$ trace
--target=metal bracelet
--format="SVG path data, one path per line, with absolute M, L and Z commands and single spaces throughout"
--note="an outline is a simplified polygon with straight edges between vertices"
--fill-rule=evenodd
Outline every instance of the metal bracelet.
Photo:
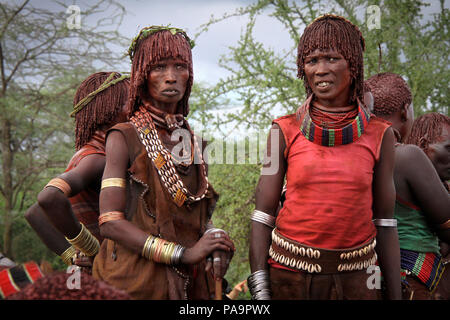
M 228 235 L 228 234 L 225 230 L 218 228 L 209 228 L 211 229 L 207 229 L 204 233 L 204 235 L 205 235 L 212 232 L 214 233 L 217 232 L 222 232 Z
M 445 222 L 439 225 L 438 226 L 439 229 L 441 230 L 445 230 L 450 229 L 450 219 Z
M 181 258 L 186 248 L 178 244 L 175 247 L 174 253 L 173 254 L 171 258 L 171 264 L 174 265 L 178 264 L 181 262 Z
M 101 190 L 105 188 L 112 187 L 126 188 L 126 179 L 122 178 L 109 178 L 101 181 Z
M 267 270 L 258 270 L 250 275 L 247 280 L 247 283 L 253 300 L 270 300 L 271 298 L 269 271 Z
M 374 219 L 372 220 L 375 226 L 386 227 L 397 227 L 397 219 Z
M 259 210 L 254 210 L 251 216 L 251 220 L 257 222 L 261 223 L 273 229 L 275 226 L 275 222 L 276 218 L 273 216 Z

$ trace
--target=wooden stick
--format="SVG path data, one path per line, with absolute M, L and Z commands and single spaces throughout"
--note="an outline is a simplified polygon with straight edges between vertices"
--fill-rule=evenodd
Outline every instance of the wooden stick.
M 215 300 L 222 300 L 222 279 L 216 279 L 215 282 Z

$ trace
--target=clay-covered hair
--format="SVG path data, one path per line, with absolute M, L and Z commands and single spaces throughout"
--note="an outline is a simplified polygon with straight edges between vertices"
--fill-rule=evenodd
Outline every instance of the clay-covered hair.
M 298 78 L 303 79 L 307 97 L 313 93 L 309 85 L 305 75 L 304 62 L 306 57 L 318 49 L 322 51 L 335 50 L 343 56 L 349 64 L 350 73 L 352 80 L 352 85 L 349 103 L 355 103 L 357 98 L 363 101 L 364 90 L 363 83 L 364 79 L 363 58 L 363 53 L 365 49 L 365 41 L 358 27 L 345 18 L 335 15 L 327 14 L 317 18 L 309 25 L 305 29 L 299 41 L 297 58 Z
M 139 34 L 133 41 L 129 51 L 130 57 L 132 60 L 132 66 L 130 84 L 130 93 L 127 107 L 130 114 L 137 110 L 142 102 L 141 97 L 146 94 L 147 86 L 146 81 L 152 67 L 160 61 L 169 58 L 176 58 L 180 59 L 188 65 L 189 76 L 185 93 L 183 97 L 178 103 L 177 112 L 186 116 L 189 112 L 189 107 L 188 100 L 190 95 L 193 82 L 193 74 L 192 53 L 191 49 L 193 43 L 183 30 L 175 28 L 157 26 L 153 26 L 142 29 Z

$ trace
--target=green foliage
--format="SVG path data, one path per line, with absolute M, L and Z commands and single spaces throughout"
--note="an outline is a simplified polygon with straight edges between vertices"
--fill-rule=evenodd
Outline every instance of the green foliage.
M 248 252 L 249 244 L 250 216 L 254 208 L 254 197 L 255 187 L 259 177 L 260 170 L 260 166 L 255 164 L 243 164 L 239 165 L 227 164 L 214 164 L 209 166 L 209 179 L 211 183 L 220 196 L 213 218 L 214 225 L 227 231 L 236 246 L 236 251 L 230 265 L 230 267 L 225 276 L 231 288 L 239 282 L 247 278 L 250 273 Z
M 305 94 L 302 82 L 297 79 L 296 55 L 299 38 L 304 28 L 318 16 L 325 13 L 333 13 L 346 17 L 360 28 L 366 41 L 365 64 L 365 78 L 380 72 L 397 72 L 406 79 L 413 93 L 416 115 L 429 111 L 436 111 L 448 114 L 448 85 L 450 78 L 448 66 L 448 43 L 449 9 L 444 8 L 444 1 L 440 0 L 440 14 L 423 16 L 421 11 L 430 5 L 423 1 L 409 1 L 393 0 L 375 1 L 361 0 L 349 1 L 335 0 L 331 1 L 317 0 L 296 1 L 290 0 L 259 0 L 247 6 L 237 9 L 234 13 L 226 14 L 219 18 L 212 17 L 210 21 L 203 25 L 197 37 L 213 24 L 226 22 L 229 18 L 239 16 L 248 18 L 248 23 L 237 44 L 228 48 L 228 52 L 221 57 L 219 64 L 231 75 L 220 80 L 212 89 L 217 97 L 226 96 L 233 92 L 236 101 L 243 106 L 237 113 L 228 114 L 222 122 L 217 124 L 217 128 L 230 122 L 258 128 L 267 127 L 273 118 L 294 112 L 304 99 Z M 292 48 L 286 52 L 275 51 L 263 43 L 255 39 L 256 30 L 255 25 L 262 13 L 269 14 L 277 24 L 281 23 L 292 40 Z M 370 5 L 379 5 L 381 19 L 380 29 L 373 28 L 369 31 L 368 22 L 372 14 L 366 11 Z
M 215 226 L 226 230 L 234 242 L 236 250 L 225 277 L 232 288 L 250 275 L 249 254 L 248 250 L 249 246 L 250 216 L 254 209 L 255 197 L 255 187 L 259 178 L 266 138 L 266 134 L 264 133 L 250 139 L 241 137 L 234 139 L 229 138 L 225 140 L 221 138 L 217 138 L 209 143 L 206 152 L 209 162 L 208 178 L 212 185 L 219 194 L 219 199 L 212 219 Z M 247 297 L 242 293 L 240 298 Z
M 37 245 L 34 254 L 32 249 L 23 246 L 34 243 L 34 239 L 23 236 L 31 230 L 25 228 L 23 213 L 35 200 L 38 192 L 49 179 L 62 172 L 74 150 L 73 134 L 74 130 L 74 121 L 68 117 L 73 107 L 72 102 L 76 88 L 89 74 L 104 68 L 114 68 L 121 60 L 121 55 L 111 51 L 114 45 L 124 45 L 124 38 L 116 31 L 125 9 L 114 1 L 99 0 L 94 4 L 84 6 L 82 13 L 84 19 L 80 29 L 70 30 L 67 24 L 67 6 L 55 0 L 51 9 L 25 1 L 19 3 L 0 3 L 0 178 L 0 224 L 3 236 L 1 240 L 3 253 L 14 259 L 31 257 L 38 253 L 47 254 Z M 88 18 L 93 18 L 95 25 L 87 25 Z M 108 12 L 107 16 L 99 17 L 103 12 Z M 18 238 L 19 233 L 24 239 Z
M 366 78 L 380 72 L 392 72 L 400 74 L 407 80 L 412 92 L 414 106 L 416 117 L 426 112 L 440 112 L 448 115 L 448 108 L 450 72 L 448 67 L 449 51 L 449 20 L 450 10 L 444 7 L 444 1 L 440 1 L 440 13 L 424 17 L 421 11 L 429 6 L 429 2 L 417 1 L 386 0 L 380 3 L 381 15 L 381 29 L 374 29 L 369 31 L 366 24 L 359 24 L 365 37 L 367 46 L 365 56 Z

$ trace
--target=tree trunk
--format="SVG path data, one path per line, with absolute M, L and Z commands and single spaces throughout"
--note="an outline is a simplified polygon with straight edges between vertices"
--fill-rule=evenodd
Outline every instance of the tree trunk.
M 3 253 L 7 256 L 12 257 L 11 246 L 12 211 L 13 207 L 12 202 L 13 197 L 12 178 L 12 164 L 13 156 L 11 148 L 11 125 L 10 121 L 6 119 L 2 119 L 1 122 L 2 131 L 1 142 L 2 164 L 3 180 L 3 185 L 4 201 L 5 199 L 3 216 L 4 223 L 3 246 Z

